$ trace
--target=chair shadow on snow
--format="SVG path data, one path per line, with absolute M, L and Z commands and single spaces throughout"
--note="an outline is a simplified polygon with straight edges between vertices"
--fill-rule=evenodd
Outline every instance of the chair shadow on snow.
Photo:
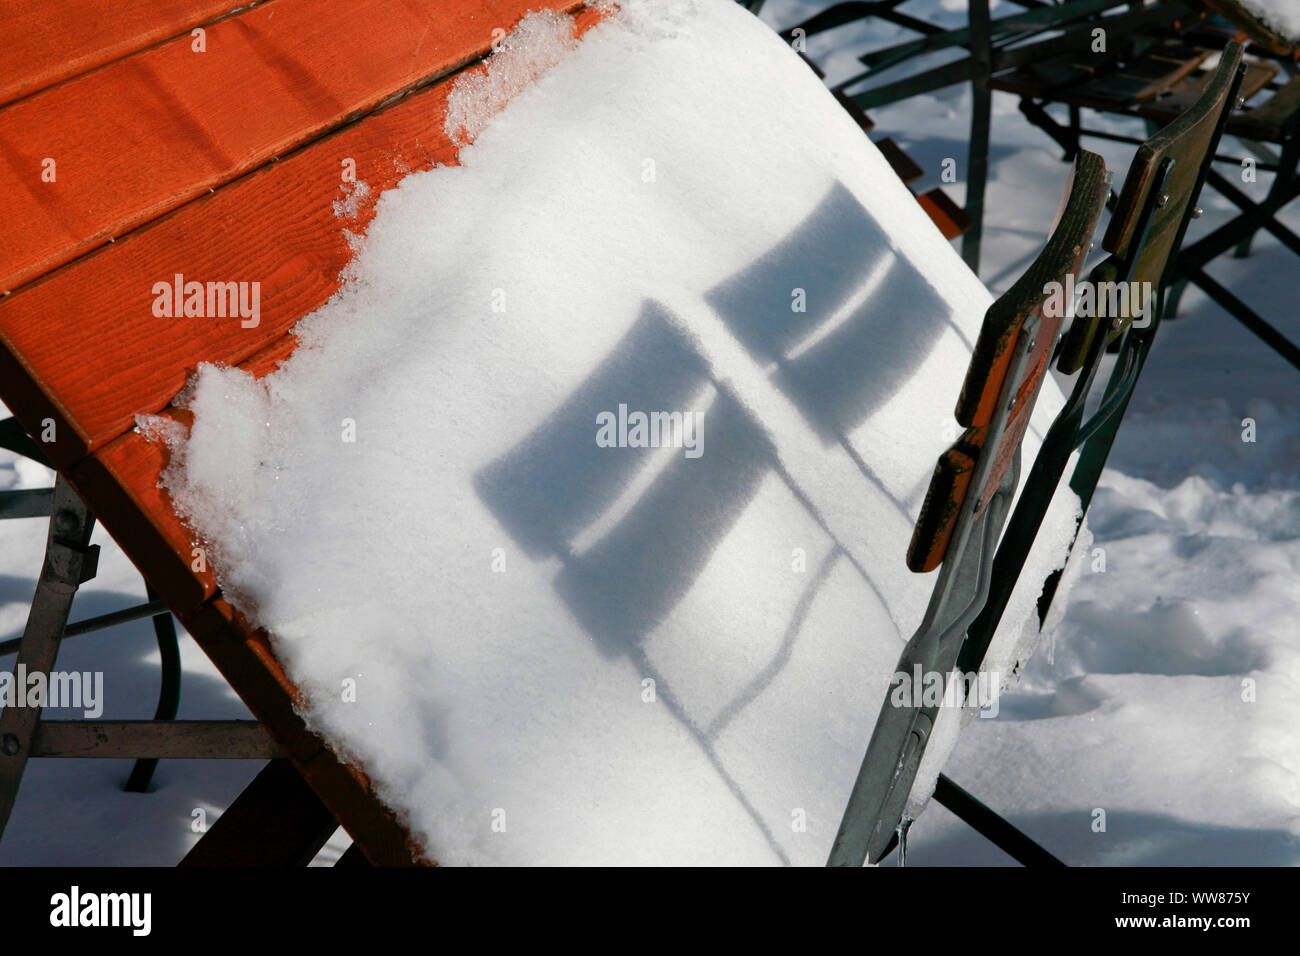
M 609 656 L 627 655 L 655 679 L 658 695 L 693 732 L 782 859 L 787 857 L 714 753 L 712 743 L 725 725 L 775 678 L 788 660 L 804 615 L 843 547 L 838 544 L 809 581 L 771 661 L 741 679 L 742 691 L 729 701 L 719 700 L 718 716 L 707 729 L 695 724 L 672 694 L 672 675 L 657 674 L 644 650 L 645 639 L 676 607 L 769 476 L 778 476 L 834 540 L 834 533 L 783 468 L 764 422 L 725 385 L 728 371 L 712 369 L 664 306 L 650 300 L 619 343 L 535 430 L 474 476 L 478 493 L 510 536 L 534 560 L 558 558 L 562 563 L 554 588 L 595 645 Z M 892 497 L 847 437 L 906 382 L 952 324 L 947 304 L 923 276 L 895 252 L 882 225 L 838 183 L 797 228 L 751 265 L 706 293 L 705 300 L 771 382 L 796 407 L 824 446 L 839 445 L 851 455 L 867 482 Z M 647 458 L 655 449 L 610 449 L 596 444 L 597 416 L 622 406 L 632 411 L 706 410 L 707 441 L 699 458 L 676 453 L 646 482 Z M 805 312 L 794 309 L 796 288 L 804 290 Z M 646 483 L 629 503 L 629 486 Z M 872 589 L 868 569 L 857 568 Z
M 475 476 L 477 491 L 518 545 L 534 560 L 556 555 L 565 562 L 555 587 L 596 643 L 609 654 L 630 652 L 672 611 L 769 474 L 785 475 L 763 423 L 724 385 L 663 306 L 649 301 L 628 333 L 586 380 L 530 435 Z M 837 185 L 794 231 L 745 270 L 706 294 L 707 302 L 826 444 L 844 445 L 872 483 L 881 484 L 846 437 L 910 378 L 950 323 L 947 306 L 930 284 L 892 251 L 886 232 L 844 187 Z M 700 458 L 676 455 L 598 540 L 576 553 L 575 539 L 606 514 L 644 468 L 646 448 L 613 453 L 595 442 L 597 416 L 623 406 L 634 411 L 707 410 L 707 442 Z M 792 311 L 792 289 L 805 289 L 807 311 Z M 882 270 L 863 295 L 864 276 L 874 268 Z

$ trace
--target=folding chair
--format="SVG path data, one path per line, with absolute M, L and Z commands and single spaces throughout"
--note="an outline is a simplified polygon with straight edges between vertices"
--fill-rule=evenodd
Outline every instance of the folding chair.
M 977 673 L 1073 450 L 1083 449 L 1069 482 L 1086 512 L 1121 419 L 1160 322 L 1162 306 L 1158 293 L 1146 313 L 1123 306 L 1076 317 L 1058 343 L 1056 333 L 1062 317 L 1046 310 L 1046 283 L 1071 277 L 1081 266 L 1108 190 L 1101 158 L 1079 149 L 1062 213 L 1046 248 L 1024 277 L 989 308 L 955 412 L 966 432 L 939 460 L 909 547 L 908 564 L 916 572 L 942 566 L 927 613 L 899 660 L 898 672 L 942 673 L 946 688 L 954 672 Z M 1184 235 L 1245 71 L 1240 43 L 1226 46 L 1218 69 L 1190 109 L 1144 145 L 1134 159 L 1102 246 L 1110 255 L 1091 271 L 1088 281 L 1159 289 Z M 886 697 L 830 855 L 832 866 L 878 862 L 905 834 L 904 810 L 939 710 L 937 705 L 896 706 Z M 1078 376 L 1067 403 L 1050 427 L 1008 521 L 1005 514 L 1018 480 L 1020 441 L 1050 355 L 1061 373 Z M 1118 339 L 1121 353 L 1094 415 L 1085 421 L 1082 414 L 1106 345 Z M 1046 581 L 1038 605 L 1039 621 L 1045 620 L 1060 574 Z
M 1123 30 L 1152 18 L 1173 19 L 1176 11 L 1143 9 L 1129 0 L 1011 0 L 1023 10 L 997 19 L 991 18 L 988 0 L 970 0 L 967 26 L 949 30 L 897 10 L 903 0 L 854 0 L 832 4 L 802 22 L 778 31 L 790 43 L 864 19 L 880 19 L 919 34 L 918 38 L 867 52 L 859 58 L 865 70 L 835 84 L 835 93 L 864 110 L 969 81 L 973 94 L 966 181 L 966 201 L 961 213 L 963 227 L 962 258 L 978 273 L 991 120 L 991 76 L 998 71 L 1029 62 L 1025 49 L 1033 38 L 1074 25 L 1103 26 L 1108 30 Z M 968 51 L 966 56 L 890 81 L 890 72 L 921 58 L 962 50 Z M 756 13 L 761 2 L 746 5 Z
M 1139 144 L 1139 139 L 1082 125 L 1084 110 L 1142 120 L 1150 131 L 1168 123 L 1199 98 L 1213 74 L 1202 65 L 1229 40 L 1249 41 L 1250 54 L 1238 96 L 1251 107 L 1230 116 L 1225 132 L 1243 142 L 1251 156 L 1216 155 L 1215 162 L 1271 172 L 1274 178 L 1266 198 L 1257 204 L 1223 174 L 1211 168 L 1206 182 L 1240 209 L 1240 214 L 1182 250 L 1170 275 L 1166 318 L 1174 317 L 1182 292 L 1189 280 L 1289 362 L 1300 369 L 1300 349 L 1237 296 L 1207 274 L 1205 266 L 1231 248 L 1240 256 L 1248 254 L 1252 237 L 1260 228 L 1268 231 L 1292 252 L 1300 256 L 1300 236 L 1277 221 L 1277 213 L 1300 194 L 1300 79 L 1294 63 L 1299 52 L 1294 43 L 1276 33 L 1234 0 L 1206 0 L 1201 4 L 1162 3 L 1156 11 L 1177 11 L 1178 17 L 1147 20 L 1128 33 L 1112 34 L 1105 53 L 1093 52 L 1087 31 L 1073 27 L 1062 37 L 1026 48 L 1037 53 L 1031 62 L 993 75 L 991 88 L 1019 95 L 1021 112 L 1062 146 L 1069 160 L 1084 137 Z M 1046 110 L 1051 103 L 1066 104 L 1069 118 L 1063 125 Z

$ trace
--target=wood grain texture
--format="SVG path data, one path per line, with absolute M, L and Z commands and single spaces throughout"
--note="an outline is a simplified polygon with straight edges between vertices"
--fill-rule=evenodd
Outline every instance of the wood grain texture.
M 338 291 L 341 270 L 351 255 L 344 230 L 360 230 L 368 223 L 380 193 L 411 171 L 455 161 L 455 150 L 440 130 L 451 85 L 449 77 L 312 143 L 280 162 L 262 168 L 21 289 L 0 304 L 0 393 L 30 431 L 46 417 L 57 423 L 58 441 L 43 447 L 138 568 L 170 606 L 272 737 L 374 864 L 394 865 L 425 861 L 425 855 L 377 797 L 363 771 L 346 765 L 303 723 L 301 697 L 274 657 L 267 635 L 246 621 L 220 594 L 211 569 L 193 569 L 192 536 L 159 486 L 167 449 L 131 429 L 138 413 L 162 413 L 185 421 L 171 403 L 193 368 L 202 360 L 237 365 L 259 376 L 272 371 L 294 348 L 291 326 Z M 177 272 L 202 280 L 261 281 L 261 319 L 256 328 L 242 328 L 238 319 L 172 319 L 153 315 L 153 284 Z M 335 213 L 334 201 L 348 198 L 340 174 L 345 158 L 355 163 L 356 178 L 371 188 L 342 219 Z M 600 18 L 587 11 L 576 22 L 581 31 Z
M 57 467 L 67 467 L 132 427 L 137 414 L 158 412 L 170 402 L 200 361 L 236 365 L 284 335 L 302 317 L 322 305 L 339 288 L 339 275 L 351 257 L 345 230 L 363 228 L 372 213 L 374 196 L 397 182 L 406 171 L 455 161 L 455 150 L 430 117 L 441 115 L 450 84 L 439 84 L 239 181 L 0 301 L 0 343 L 22 369 L 21 379 L 5 383 L 3 396 L 31 431 L 35 413 L 47 413 L 58 421 L 59 441 L 48 450 Z M 154 316 L 154 284 L 178 273 L 194 280 L 259 282 L 260 318 L 256 328 L 244 328 L 242 319 Z M 357 179 L 370 185 L 370 202 L 361 202 L 355 217 L 339 219 L 332 204 L 346 197 L 341 164 L 354 160 Z
M 0 300 L 0 354 L 4 399 L 30 431 L 48 418 L 56 422 L 57 441 L 47 449 L 57 468 L 67 468 L 131 428 L 137 414 L 158 412 L 171 401 L 199 361 L 236 365 L 284 335 L 300 318 L 322 305 L 339 288 L 339 275 L 352 254 L 346 236 L 367 226 L 378 195 L 410 172 L 455 162 L 455 148 L 441 129 L 451 82 L 445 79 L 224 187 Z M 255 328 L 245 328 L 241 318 L 176 318 L 154 315 L 154 285 L 180 274 L 195 281 L 259 283 L 261 316 Z M 355 179 L 369 186 L 368 196 L 356 202 L 352 215 L 340 218 L 333 207 L 353 186 L 342 181 L 345 161 L 355 165 Z M 579 29 L 595 21 L 588 15 L 579 20 Z
M 244 4 L 237 0 L 150 0 L 146 3 L 124 3 L 113 0 L 46 0 L 40 3 L 22 3 L 12 0 L 3 5 L 4 56 L 0 58 L 0 105 L 67 79 L 213 20 Z
M 324 4 L 310 0 L 274 0 L 209 25 L 201 53 L 187 34 L 12 103 L 0 111 L 0 175 L 11 185 L 0 193 L 0 221 L 23 224 L 20 234 L 0 248 L 0 291 L 11 290 L 67 261 L 374 108 L 398 92 L 462 68 L 490 49 L 494 29 L 509 29 L 530 9 L 574 7 L 574 0 L 371 0 Z M 55 160 L 55 181 L 41 179 L 45 159 Z

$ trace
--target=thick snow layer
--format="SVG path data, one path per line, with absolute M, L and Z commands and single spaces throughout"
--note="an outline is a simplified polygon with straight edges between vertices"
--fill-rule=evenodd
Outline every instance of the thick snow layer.
M 1291 39 L 1300 41 L 1300 4 L 1295 0 L 1240 0 L 1241 5 L 1255 14 L 1272 27 Z
M 902 557 L 936 456 L 953 438 L 951 410 L 989 296 L 814 74 L 764 26 L 729 1 L 630 3 L 575 44 L 552 16 L 527 22 L 485 74 L 456 90 L 447 128 L 468 141 L 456 166 L 412 175 L 382 197 L 342 293 L 300 326 L 298 351 L 265 380 L 206 365 L 183 397 L 196 416 L 165 480 L 181 511 L 209 543 L 226 596 L 272 633 L 276 652 L 307 698 L 311 723 L 360 764 L 435 859 L 447 863 L 823 863 L 904 639 L 918 626 L 934 577 L 908 573 Z M 945 711 L 913 802 L 918 808 L 955 738 L 960 711 Z M 1042 579 L 1073 526 L 1073 501 L 1059 501 L 1032 573 Z M 636 413 L 681 415 L 663 447 L 636 447 Z M 1024 651 L 1017 619 L 997 652 L 1008 661 Z M 1035 420 L 1038 431 L 1062 400 L 1049 382 Z
M 997 718 L 973 720 L 944 771 L 1070 863 L 1300 865 L 1300 665 L 1293 650 L 1300 627 L 1295 491 L 1300 489 L 1300 415 L 1294 371 L 1194 288 L 1184 297 L 1180 320 L 1163 325 L 1089 516 L 1095 539 L 1071 566 L 1081 575 L 1056 636 L 1047 635 L 1019 688 L 1003 697 Z M 211 823 L 256 772 L 257 764 L 243 761 L 162 761 L 148 796 L 121 792 L 130 762 L 41 760 L 30 762 L 0 849 L 0 864 L 174 864 L 198 838 L 199 816 Z M 994 290 L 1006 288 L 1041 244 L 1043 225 L 1057 205 L 1064 171 L 1059 151 L 1017 111 L 1015 97 L 998 95 L 981 272 Z M 157 689 L 158 656 L 149 622 L 134 622 L 102 636 L 64 642 L 59 668 L 105 672 L 105 719 L 148 719 Z M 929 174 L 917 186 L 936 185 L 943 158 L 958 159 L 953 198 L 960 202 L 970 95 L 959 86 L 871 112 L 879 131 L 899 139 Z M 1300 315 L 1294 308 L 1294 257 L 1280 242 L 1262 234 L 1248 259 L 1221 258 L 1211 271 L 1293 339 L 1300 339 Z M 46 536 L 46 521 L 0 521 L 0 637 L 21 635 Z M 1010 863 L 1009 857 L 933 803 L 910 830 L 909 865 Z M 94 540 L 103 546 L 98 576 L 79 590 L 73 617 L 87 617 L 138 603 L 144 593 L 138 572 L 99 527 Z M 184 638 L 182 718 L 247 718 L 247 712 L 199 648 Z M 811 51 L 834 78 L 858 72 L 857 54 L 916 36 L 875 19 L 810 39 Z M 52 475 L 0 449 L 0 488 L 48 486 Z M 908 13 L 947 26 L 965 24 L 964 0 L 909 0 Z M 789 25 L 825 7 L 823 0 L 767 0 L 762 15 L 772 25 Z M 1188 241 L 1222 224 L 1237 208 L 1208 190 Z M 1097 140 L 1112 169 L 1125 169 L 1133 147 Z M 1101 119 L 1113 132 L 1143 135 L 1140 122 Z M 1272 182 L 1263 175 L 1241 188 L 1261 201 Z M 1257 424 L 1257 442 L 1243 442 L 1241 421 L 1247 415 Z M 329 864 L 347 843 L 339 836 L 316 861 Z M 1179 639 L 1187 619 L 1194 629 L 1194 659 Z M 1288 227 L 1300 230 L 1300 211 L 1288 207 L 1279 214 Z M 1097 808 L 1107 810 L 1107 831 L 1093 830 Z M 1255 701 L 1242 700 L 1246 679 L 1255 681 Z M 1204 520 L 1186 504 L 1194 497 L 1204 503 Z

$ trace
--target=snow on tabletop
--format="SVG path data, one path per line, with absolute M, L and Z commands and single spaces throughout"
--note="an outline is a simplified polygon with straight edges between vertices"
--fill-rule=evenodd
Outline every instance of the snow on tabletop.
M 382 196 L 341 293 L 299 325 L 294 356 L 260 382 L 237 370 L 204 365 L 182 398 L 196 416 L 190 436 L 164 435 L 176 451 L 165 480 L 179 510 L 208 543 L 226 597 L 271 633 L 278 658 L 306 696 L 309 723 L 362 768 L 433 859 L 446 863 L 824 863 L 903 641 L 918 625 L 935 577 L 908 573 L 903 554 L 936 457 L 953 438 L 951 411 L 989 295 L 813 74 L 769 29 L 731 2 L 627 2 L 577 42 L 554 14 L 526 19 L 480 78 L 467 78 L 452 97 L 448 131 L 467 140 L 457 165 L 414 174 Z M 1077 501 L 1054 508 L 1036 571 L 1059 563 Z M 945 710 L 913 806 L 928 795 L 961 713 Z M 671 413 L 660 447 L 637 447 L 639 413 Z M 1048 381 L 1027 444 L 1030 453 L 1062 396 Z

